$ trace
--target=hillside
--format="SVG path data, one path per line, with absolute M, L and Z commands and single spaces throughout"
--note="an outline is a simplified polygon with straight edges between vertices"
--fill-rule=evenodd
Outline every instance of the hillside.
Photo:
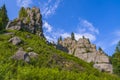
M 1 15 L 0 27 L 2 27 L 0 31 L 0 80 L 120 80 L 116 75 L 112 74 L 111 67 L 110 68 L 110 70 L 105 70 L 107 69 L 103 66 L 102 65 L 102 69 L 100 65 L 101 72 L 100 70 L 93 68 L 95 62 L 96 64 L 106 64 L 111 65 L 108 56 L 102 53 L 96 53 L 98 52 L 95 47 L 95 46 L 91 44 L 87 41 L 88 45 L 81 48 L 78 40 L 78 42 L 74 44 L 78 46 L 74 48 L 73 47 L 68 41 L 68 43 L 69 47 L 78 51 L 70 51 L 73 53 L 72 55 L 67 52 L 64 52 L 60 50 L 56 49 L 56 45 L 51 43 L 47 41 L 44 35 L 42 27 L 43 26 L 41 13 L 39 8 L 34 7 L 32 8 L 26 8 L 22 7 L 19 12 L 19 17 L 13 20 L 8 22 L 9 19 L 5 19 L 5 23 L 3 18 Z M 3 9 L 0 9 L 0 13 L 1 12 L 7 13 L 6 12 L 5 5 L 2 12 L 1 10 Z M 84 53 L 88 56 L 89 54 L 88 60 L 86 59 L 85 58 Z M 79 57 L 74 55 L 82 54 L 84 55 L 79 56 Z M 6 16 L 8 15 L 6 14 L 2 14 Z M 99 65 L 96 67 L 98 68 L 100 66 Z M 95 59 L 93 58 L 99 58 L 97 59 L 93 60 Z M 86 52 L 81 52 L 83 51 L 81 50 L 85 51 Z M 80 58 L 83 56 L 84 58 Z M 107 66 L 107 68 L 108 69 L 109 66 Z M 83 40 L 82 45 L 84 42 Z M 109 72 L 111 73 L 106 73 Z
M 45 40 L 36 35 L 27 32 L 21 31 L 7 31 L 7 32 L 0 34 L 0 79 L 3 80 L 42 80 L 94 80 L 118 80 L 120 79 L 116 76 L 111 74 L 103 73 L 99 72 L 98 70 L 93 68 L 92 65 L 87 63 L 82 60 L 78 59 L 78 58 L 68 54 L 61 51 L 57 50 L 51 45 L 46 44 Z M 11 58 L 17 51 L 21 46 L 24 50 L 24 51 L 29 52 L 26 48 L 30 47 L 32 48 L 34 52 L 38 54 L 37 58 L 30 58 L 30 62 L 29 63 L 24 61 L 25 60 L 16 60 L 12 58 Z M 23 42 L 18 45 L 14 45 L 10 42 L 8 42 L 9 39 L 14 36 L 15 36 L 19 37 L 22 41 Z M 29 37 L 26 36 L 30 35 L 29 36 Z

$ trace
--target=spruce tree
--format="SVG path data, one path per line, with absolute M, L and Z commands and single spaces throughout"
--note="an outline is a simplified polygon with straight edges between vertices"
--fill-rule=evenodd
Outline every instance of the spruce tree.
M 112 58 L 111 61 L 112 59 L 113 68 L 113 72 L 119 76 L 120 76 L 120 41 L 119 41 L 116 47 L 114 54 L 113 53 Z
M 73 31 L 71 34 L 71 39 L 74 40 L 75 40 L 75 37 Z
M 22 7 L 19 12 L 19 18 L 22 18 L 20 19 L 27 17 L 27 13 L 24 7 Z
M 0 8 L 0 30 L 6 29 L 5 28 L 9 20 L 7 13 L 6 7 L 5 4 Z
M 61 35 L 58 39 L 58 43 L 57 41 L 58 45 L 61 40 L 62 42 L 62 37 Z
M 101 47 L 98 48 L 99 51 L 103 51 Z

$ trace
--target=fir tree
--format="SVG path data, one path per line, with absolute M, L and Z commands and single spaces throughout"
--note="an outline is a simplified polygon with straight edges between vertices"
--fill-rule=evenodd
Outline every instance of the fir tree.
M 58 45 L 61 40 L 62 42 L 62 37 L 61 35 L 58 39 Z
M 114 54 L 112 56 L 112 60 L 113 68 L 113 72 L 119 76 L 120 76 L 120 41 L 119 41 L 116 47 Z
M 0 8 L 0 30 L 6 29 L 5 28 L 9 20 L 7 13 L 6 7 L 5 4 Z
M 74 40 L 75 40 L 75 37 L 73 31 L 71 34 L 71 39 Z
M 21 19 L 25 17 L 27 17 L 27 13 L 24 7 L 22 7 L 19 12 L 19 18 L 21 18 Z

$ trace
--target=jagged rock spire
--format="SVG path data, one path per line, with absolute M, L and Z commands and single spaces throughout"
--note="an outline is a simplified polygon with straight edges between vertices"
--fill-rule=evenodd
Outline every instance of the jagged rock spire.
M 42 37 L 44 37 L 43 33 L 42 24 L 43 26 L 42 20 L 42 16 L 39 8 L 33 7 L 34 8 L 29 8 L 29 7 L 25 9 L 25 8 L 22 7 L 20 11 L 19 12 L 19 17 L 15 19 L 12 21 L 8 22 L 8 24 L 6 28 L 8 30 L 24 30 L 34 34 L 36 34 Z

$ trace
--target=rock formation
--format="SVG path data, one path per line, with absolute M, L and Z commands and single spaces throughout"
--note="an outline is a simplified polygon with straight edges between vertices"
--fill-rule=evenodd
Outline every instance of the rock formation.
M 11 58 L 15 60 L 22 60 L 26 62 L 30 62 L 30 59 L 33 58 L 37 59 L 38 58 L 38 54 L 34 52 L 28 52 L 24 51 L 22 47 L 18 49 L 18 50 Z
M 58 46 L 57 44 L 57 49 L 63 50 L 64 51 L 77 57 L 85 61 L 90 63 L 91 62 L 95 63 L 94 64 L 93 66 L 101 71 L 109 72 L 112 73 L 112 66 L 110 62 L 109 58 L 102 50 L 98 50 L 96 49 L 96 45 L 90 43 L 89 39 L 88 39 L 84 37 L 82 39 L 81 37 L 78 41 L 74 40 L 70 39 L 72 38 L 66 38 L 62 41 L 59 41 Z
M 21 43 L 23 41 L 18 37 L 16 36 L 14 37 L 8 40 L 10 41 L 7 42 L 12 42 L 13 45 L 17 45 Z
M 24 48 L 19 48 L 19 50 L 15 53 L 16 54 L 12 56 L 12 59 L 19 60 L 24 60 L 25 62 L 29 62 L 30 60 L 29 55 L 22 49 Z
M 14 19 L 16 20 L 10 21 L 9 21 L 6 27 L 7 30 L 24 30 L 34 34 L 36 34 L 42 37 L 44 37 L 42 27 L 42 17 L 40 11 L 40 9 L 35 7 L 31 8 L 33 9 L 27 8 L 26 8 L 23 14 L 26 16 L 23 16 L 21 17 L 19 12 L 19 18 Z M 26 12 L 26 15 L 25 14 Z

